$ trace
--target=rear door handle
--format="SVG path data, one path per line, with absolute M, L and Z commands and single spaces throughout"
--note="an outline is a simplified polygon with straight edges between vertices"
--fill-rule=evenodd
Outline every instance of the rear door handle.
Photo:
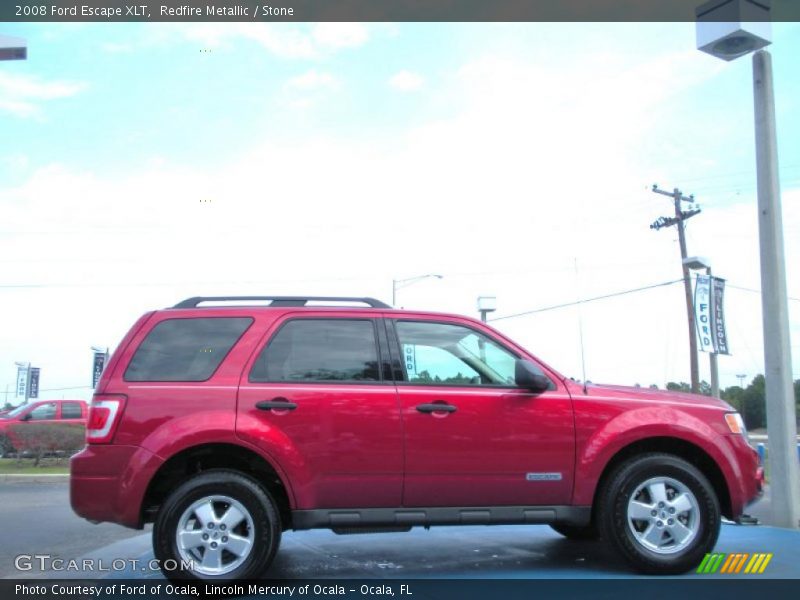
M 456 411 L 457 407 L 453 405 L 444 403 L 425 403 L 416 406 L 416 410 L 422 413 L 444 412 L 451 413 Z
M 257 402 L 255 406 L 260 410 L 293 410 L 297 408 L 297 404 L 289 401 L 285 398 L 281 397 L 277 397 L 272 400 L 266 400 Z

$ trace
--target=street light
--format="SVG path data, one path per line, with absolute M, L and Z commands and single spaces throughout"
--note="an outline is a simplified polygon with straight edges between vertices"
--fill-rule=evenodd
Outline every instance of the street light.
M 25 41 L 21 38 L 10 36 L 0 35 L 0 61 L 5 60 L 25 60 L 27 57 L 27 46 Z
M 719 380 L 718 373 L 718 362 L 717 353 L 712 350 L 709 354 L 710 367 L 711 389 L 712 397 L 720 398 Z M 707 258 L 695 256 L 693 257 L 688 257 L 682 261 L 687 268 L 693 270 L 705 270 L 706 274 L 710 278 L 712 274 L 710 263 Z
M 392 306 L 396 306 L 396 294 L 397 290 L 407 287 L 427 278 L 432 278 L 443 279 L 443 275 L 437 274 L 426 274 L 399 280 L 393 279 Z
M 792 374 L 781 204 L 778 171 L 778 159 L 771 54 L 762 48 L 770 44 L 770 2 L 747 0 L 711 0 L 696 9 L 698 49 L 728 62 L 753 51 L 753 75 L 761 282 L 767 423 L 770 446 L 770 479 L 774 525 L 797 528 L 800 521 L 800 470 L 795 452 L 797 429 Z
M 743 419 L 745 418 L 746 400 L 746 396 L 744 393 L 744 379 L 746 378 L 746 374 L 737 374 L 735 375 L 739 382 L 739 386 L 742 391 L 741 398 L 741 405 L 740 412 Z
M 479 296 L 477 299 L 477 309 L 481 316 L 481 320 L 485 323 L 487 320 L 487 315 L 488 313 L 496 311 L 497 305 L 495 296 Z

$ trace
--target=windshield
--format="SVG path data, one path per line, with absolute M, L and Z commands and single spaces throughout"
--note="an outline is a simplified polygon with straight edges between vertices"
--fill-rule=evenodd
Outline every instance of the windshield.
M 19 406 L 7 413 L 0 415 L 0 418 L 6 419 L 15 418 L 31 406 L 28 404 L 24 404 Z

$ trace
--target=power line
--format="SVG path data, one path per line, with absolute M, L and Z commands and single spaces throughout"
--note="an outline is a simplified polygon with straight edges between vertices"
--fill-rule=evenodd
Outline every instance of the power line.
M 62 391 L 78 389 L 92 389 L 92 386 L 87 386 L 82 386 L 64 387 L 58 388 L 54 388 L 44 389 L 38 390 L 41 392 L 58 391 Z
M 754 293 L 761 294 L 761 289 L 756 289 L 739 286 L 726 282 L 726 285 L 731 288 Z M 793 301 L 800 302 L 800 298 L 790 297 L 787 296 L 788 299 Z
M 586 303 L 610 298 L 634 293 L 678 283 L 684 281 L 681 279 L 674 280 L 637 288 L 615 292 L 604 295 L 546 307 L 534 309 L 491 319 L 489 321 L 496 321 L 553 310 Z

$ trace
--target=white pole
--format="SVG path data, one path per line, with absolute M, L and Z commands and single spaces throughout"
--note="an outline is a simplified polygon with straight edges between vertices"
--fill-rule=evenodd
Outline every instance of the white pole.
M 753 54 L 753 73 L 760 251 L 767 421 L 769 442 L 770 481 L 773 525 L 792 528 L 800 527 L 800 468 L 795 447 L 797 430 L 791 363 L 791 351 L 785 267 L 782 216 L 778 171 L 778 158 L 771 56 L 765 49 Z

